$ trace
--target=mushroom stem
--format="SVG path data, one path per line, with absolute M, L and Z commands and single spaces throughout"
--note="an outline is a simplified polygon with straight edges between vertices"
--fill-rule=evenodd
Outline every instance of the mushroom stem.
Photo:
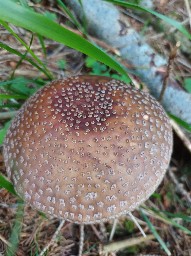
M 114 219 L 113 225 L 112 228 L 109 239 L 109 243 L 110 242 L 114 239 L 113 238 L 116 228 L 118 221 L 118 219 Z
M 136 219 L 131 212 L 128 212 L 128 214 L 132 220 L 138 228 L 142 234 L 144 238 L 145 237 L 147 236 L 139 224 Z
M 84 224 L 80 224 L 80 236 L 79 247 L 79 251 L 78 256 L 82 256 L 83 249 L 84 243 Z

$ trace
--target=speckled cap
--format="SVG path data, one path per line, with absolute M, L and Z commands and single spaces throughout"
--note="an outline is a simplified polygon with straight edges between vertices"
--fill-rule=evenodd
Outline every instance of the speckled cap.
M 164 176 L 170 160 L 172 149 L 172 130 L 169 120 L 162 107 L 153 97 L 146 93 L 133 88 L 120 81 L 105 77 L 93 76 L 77 76 L 51 82 L 40 90 L 26 102 L 12 122 L 5 139 L 3 151 L 8 177 L 12 180 L 19 195 L 32 206 L 41 211 L 76 223 L 96 223 L 120 216 L 133 210 L 143 202 L 156 190 Z

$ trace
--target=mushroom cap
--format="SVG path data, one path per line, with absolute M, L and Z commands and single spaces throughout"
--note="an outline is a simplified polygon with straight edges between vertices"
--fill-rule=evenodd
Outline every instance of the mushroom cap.
M 169 120 L 162 107 L 153 97 L 146 93 L 133 88 L 122 82 L 107 77 L 91 76 L 77 76 L 59 80 L 53 81 L 41 89 L 26 102 L 13 120 L 5 138 L 3 152 L 8 175 L 14 184 L 17 192 L 23 198 L 32 206 L 41 211 L 72 222 L 88 224 L 104 221 L 132 211 L 149 197 L 158 187 L 164 176 L 170 160 L 172 149 L 172 130 Z

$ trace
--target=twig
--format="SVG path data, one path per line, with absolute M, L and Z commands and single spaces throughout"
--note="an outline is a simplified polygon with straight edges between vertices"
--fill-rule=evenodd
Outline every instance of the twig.
M 191 9 L 189 3 L 189 1 L 187 0 L 185 0 L 185 3 L 188 15 L 189 19 L 190 27 L 191 29 Z
M 178 181 L 172 170 L 173 169 L 169 169 L 169 170 L 168 172 L 171 179 L 176 186 L 176 187 L 181 194 L 185 197 L 186 197 L 188 201 L 190 204 L 191 206 L 191 198 L 190 194 L 186 191 L 183 184 Z
M 179 137 L 182 141 L 189 152 L 191 153 L 191 143 L 190 141 L 179 126 L 178 125 L 176 122 L 171 119 L 171 124 L 174 130 Z
M 143 242 L 144 242 L 154 239 L 154 235 L 149 235 L 146 237 L 140 237 L 128 239 L 121 241 L 111 243 L 107 245 L 104 245 L 103 248 L 102 253 L 105 253 L 117 251 L 122 249 L 128 247 L 139 244 Z
M 13 118 L 17 113 L 19 111 L 11 111 L 7 112 L 1 112 L 0 115 L 0 120 L 9 119 Z
M 41 252 L 39 255 L 39 256 L 43 256 L 45 254 L 52 244 L 54 244 L 57 236 L 60 231 L 62 228 L 65 222 L 65 220 L 62 220 L 60 224 L 52 237 L 52 238 L 48 244 L 46 246 Z
M 180 46 L 180 42 L 177 42 L 175 46 L 171 51 L 169 57 L 167 66 L 167 70 L 164 78 L 161 92 L 159 98 L 159 102 L 161 102 L 163 98 L 165 91 L 167 87 L 168 81 L 170 74 L 170 73 L 172 66 L 173 63 L 175 58 L 176 58 L 177 54 L 177 51 Z
M 95 225 L 92 224 L 90 225 L 95 234 L 100 241 L 101 242 L 103 243 L 106 239 L 105 239 L 104 235 L 100 232 L 99 232 L 95 226 Z

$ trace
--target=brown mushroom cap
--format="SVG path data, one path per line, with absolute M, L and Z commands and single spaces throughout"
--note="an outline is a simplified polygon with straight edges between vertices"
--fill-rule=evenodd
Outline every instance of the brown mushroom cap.
M 52 82 L 40 90 L 26 102 L 14 119 L 8 132 L 4 144 L 4 157 L 8 175 L 13 182 L 19 195 L 25 199 L 29 204 L 41 211 L 77 223 L 92 223 L 105 221 L 131 211 L 147 199 L 156 189 L 162 180 L 170 160 L 172 149 L 172 132 L 169 120 L 162 107 L 153 97 L 146 93 L 132 88 L 122 82 L 105 77 L 93 76 L 78 76 Z

